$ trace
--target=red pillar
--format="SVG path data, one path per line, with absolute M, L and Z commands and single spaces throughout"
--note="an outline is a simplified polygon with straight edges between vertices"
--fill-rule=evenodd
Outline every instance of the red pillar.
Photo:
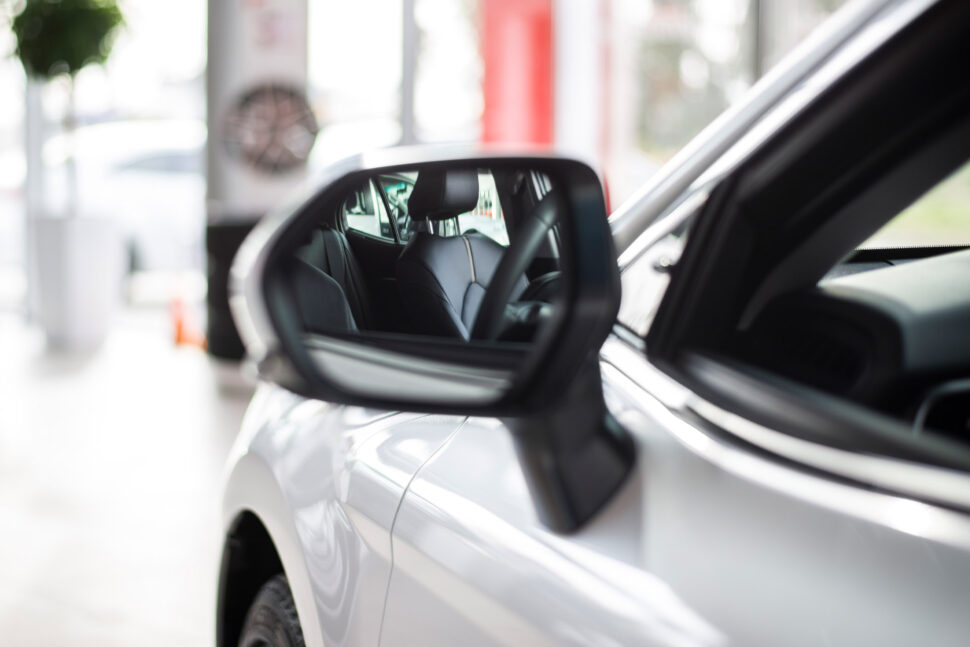
M 501 142 L 551 144 L 553 140 L 553 61 L 552 0 L 480 0 L 483 15 L 482 48 L 484 63 L 484 77 L 483 84 L 484 104 L 482 142 Z

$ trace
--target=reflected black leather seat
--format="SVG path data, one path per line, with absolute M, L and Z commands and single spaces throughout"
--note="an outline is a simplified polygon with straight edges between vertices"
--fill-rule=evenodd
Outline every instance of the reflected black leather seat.
M 478 173 L 472 170 L 422 170 L 407 203 L 411 220 L 429 223 L 413 234 L 397 263 L 398 285 L 415 331 L 422 334 L 468 339 L 487 288 L 506 249 L 488 237 L 476 232 L 447 237 L 431 233 L 433 222 L 447 220 L 474 209 L 479 199 Z M 512 295 L 520 295 L 528 285 L 525 276 L 519 276 Z
M 321 334 L 336 334 L 357 332 L 358 328 L 345 293 L 339 283 L 320 269 L 301 258 L 295 258 L 288 269 L 284 284 L 289 288 L 301 329 L 307 332 Z
M 294 300 L 304 329 L 310 332 L 325 333 L 343 333 L 372 328 L 373 320 L 365 279 L 343 233 L 330 228 L 322 228 L 313 232 L 309 242 L 298 250 L 290 269 L 289 283 L 292 287 Z

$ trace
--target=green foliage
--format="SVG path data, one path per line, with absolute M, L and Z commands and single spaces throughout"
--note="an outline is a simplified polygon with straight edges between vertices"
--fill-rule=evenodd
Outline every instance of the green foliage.
M 100 64 L 105 62 L 110 53 L 114 33 L 124 20 L 116 0 L 26 0 L 23 10 L 13 19 L 12 27 L 17 43 L 16 54 L 21 61 L 28 75 L 45 79 L 49 79 L 63 73 L 73 76 L 88 64 Z

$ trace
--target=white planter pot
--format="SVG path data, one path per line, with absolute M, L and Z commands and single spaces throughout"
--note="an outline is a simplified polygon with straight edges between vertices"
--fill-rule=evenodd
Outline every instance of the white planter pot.
M 36 271 L 36 283 L 28 288 L 35 292 L 38 320 L 45 332 L 50 347 L 66 350 L 89 350 L 97 347 L 105 340 L 120 299 L 124 262 L 122 236 L 116 223 L 109 219 L 89 217 L 68 218 L 44 216 L 34 218 L 33 255 Z

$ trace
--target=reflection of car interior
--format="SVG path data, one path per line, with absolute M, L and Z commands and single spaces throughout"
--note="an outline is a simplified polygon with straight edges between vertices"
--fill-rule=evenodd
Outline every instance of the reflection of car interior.
M 366 213 L 374 222 L 390 211 L 390 199 L 381 183 L 370 181 L 349 195 L 329 218 L 324 218 L 297 252 L 287 277 L 303 327 L 309 332 L 326 333 L 369 331 L 412 333 L 465 340 L 473 338 L 524 341 L 530 339 L 547 316 L 559 285 L 558 254 L 554 225 L 560 204 L 556 194 L 540 191 L 533 174 L 520 171 L 495 174 L 496 189 L 509 229 L 510 244 L 507 248 L 473 228 L 460 232 L 457 218 L 480 205 L 479 170 L 421 171 L 405 204 L 413 231 L 405 244 L 392 219 L 380 219 L 380 233 L 369 223 L 365 229 L 353 220 Z M 367 202 L 376 197 L 382 205 Z
M 309 242 L 299 249 L 291 270 L 290 282 L 304 327 L 309 331 L 321 333 L 340 333 L 372 328 L 373 318 L 370 311 L 370 299 L 363 273 L 343 233 L 328 227 L 321 227 L 313 232 Z
M 413 232 L 413 227 L 408 213 L 407 202 L 414 185 L 416 175 L 412 173 L 408 176 L 397 174 L 380 176 L 379 183 L 384 196 L 386 197 L 391 216 L 402 241 L 406 241 Z
M 413 321 L 418 322 L 420 333 L 466 339 L 472 338 L 477 319 L 497 316 L 491 309 L 505 309 L 509 302 L 529 302 L 521 319 L 528 322 L 541 311 L 534 306 L 547 279 L 541 279 L 531 289 L 525 274 L 526 267 L 513 268 L 508 265 L 527 248 L 521 235 L 507 251 L 498 243 L 474 230 L 458 236 L 440 236 L 430 233 L 433 222 L 453 219 L 475 207 L 479 199 L 478 173 L 473 169 L 458 171 L 425 171 L 420 174 L 408 202 L 408 209 L 413 222 L 420 223 L 397 263 L 399 289 Z M 497 273 L 505 278 L 503 298 L 488 297 L 488 291 Z M 547 213 L 541 201 L 535 213 Z M 532 215 L 528 221 L 547 222 Z M 551 195 L 543 199 L 550 201 L 555 197 Z M 513 318 L 520 319 L 518 310 Z
M 377 205 L 379 201 L 376 188 L 373 183 L 367 183 L 350 194 L 344 202 L 344 211 L 348 226 L 379 236 L 391 236 L 391 226 L 388 220 L 380 217 Z

